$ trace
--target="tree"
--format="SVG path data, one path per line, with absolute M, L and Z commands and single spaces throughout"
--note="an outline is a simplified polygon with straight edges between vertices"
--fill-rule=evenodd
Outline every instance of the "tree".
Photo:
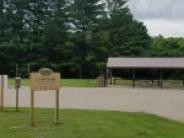
M 9 19 L 7 15 L 7 10 L 6 6 L 5 8 L 6 2 L 5 0 L 0 0 L 0 42 L 4 42 L 7 41 L 7 40 L 9 36 L 7 36 L 11 33 L 9 33 L 10 29 L 9 26 L 10 28 L 8 20 Z
M 62 71 L 63 76 L 74 77 L 79 76 L 80 78 L 85 77 L 95 77 L 100 74 L 105 66 L 106 61 L 109 56 L 144 56 L 146 51 L 149 55 L 154 54 L 149 51 L 150 38 L 145 27 L 142 23 L 135 20 L 129 9 L 126 5 L 126 1 L 122 0 L 0 0 L 0 54 L 1 70 L 10 74 L 15 74 L 8 68 L 14 68 L 15 62 L 24 65 L 29 63 L 34 64 L 33 69 L 37 69 L 44 66 L 52 67 L 58 71 Z M 180 40 L 179 46 L 173 55 L 178 54 L 177 52 L 182 50 L 183 42 Z M 166 44 L 171 47 L 175 42 L 169 39 Z M 169 47 L 169 56 L 171 51 Z M 180 52 L 180 56 L 184 53 Z
M 105 27 L 104 27 L 107 31 L 109 35 L 109 44 L 110 42 L 109 49 L 109 56 L 139 56 L 144 55 L 144 52 L 147 47 L 149 47 L 150 39 L 149 35 L 148 35 L 146 27 L 140 22 L 136 21 L 131 13 L 129 9 L 126 5 L 126 1 L 124 0 L 107 0 L 108 8 L 107 15 L 108 17 L 106 21 Z
M 92 34 L 98 31 L 97 28 L 98 30 L 99 23 L 102 18 L 104 14 L 104 10 L 103 5 L 100 1 L 101 0 L 75 0 L 71 1 L 69 9 L 70 9 L 69 16 L 69 22 L 71 25 L 71 31 L 74 32 L 73 43 L 74 41 L 74 54 L 76 58 L 75 61 L 78 65 L 79 73 L 79 77 L 82 78 L 83 70 L 87 66 L 89 65 L 89 61 L 90 63 L 92 59 L 93 61 L 93 56 L 91 56 L 91 52 L 92 48 L 90 44 L 89 45 Z
M 9 6 L 10 4 L 9 8 L 10 6 L 10 12 L 14 13 L 13 14 L 12 19 L 14 20 L 10 23 L 12 23 L 13 33 L 15 37 L 16 35 L 19 39 L 19 42 L 22 43 L 23 43 L 24 39 L 26 36 L 26 29 L 28 24 L 27 23 L 27 17 L 29 12 L 28 8 L 29 10 L 29 2 L 26 0 L 14 0 L 14 2 L 11 2 L 10 0 Z
M 3 0 L 0 0 L 0 41 L 1 39 L 0 43 L 2 40 L 1 40 L 3 36 L 3 3 L 4 5 Z
M 164 38 L 163 36 L 160 36 L 152 38 L 151 46 L 150 47 L 147 51 L 147 55 L 157 57 L 182 57 L 184 56 L 183 49 L 184 49 L 183 46 L 182 40 L 184 43 L 184 40 L 179 38 Z
M 46 53 L 44 54 L 47 54 L 51 62 L 57 63 L 58 64 L 63 60 L 67 60 L 69 50 L 65 44 L 67 41 L 67 28 L 68 30 L 66 23 L 66 12 L 67 12 L 65 0 L 53 0 L 52 3 L 52 7 L 50 7 L 51 11 L 50 17 L 46 20 L 45 25 L 44 35 L 43 38 L 43 42 L 45 46 L 46 48 L 47 46 L 47 50 L 45 50 Z

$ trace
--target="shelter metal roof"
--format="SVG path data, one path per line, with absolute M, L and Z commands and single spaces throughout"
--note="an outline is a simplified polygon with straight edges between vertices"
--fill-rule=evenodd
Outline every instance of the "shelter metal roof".
M 168 68 L 175 69 L 184 69 L 184 58 L 131 58 L 121 57 L 119 58 L 108 58 L 107 67 L 108 68 L 165 68 L 170 69 Z

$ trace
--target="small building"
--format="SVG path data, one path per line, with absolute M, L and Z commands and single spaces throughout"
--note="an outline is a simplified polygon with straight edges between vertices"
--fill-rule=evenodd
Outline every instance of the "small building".
M 153 70 L 153 69 L 158 71 L 159 73 L 158 77 L 155 79 L 158 81 L 158 85 L 161 89 L 163 86 L 163 75 L 165 71 L 170 70 L 183 70 L 184 68 L 184 58 L 136 58 L 118 57 L 111 57 L 113 58 L 108 58 L 107 66 L 107 74 L 106 76 L 107 80 L 111 80 L 106 82 L 108 86 L 109 82 L 111 86 L 113 83 L 113 73 L 117 70 L 123 70 L 127 69 L 131 71 L 132 84 L 134 88 L 135 87 L 136 75 L 136 71 L 142 69 L 146 70 L 149 69 Z M 154 78 L 150 77 L 150 80 L 154 80 L 152 79 Z M 149 75 L 152 76 L 151 74 Z M 183 84 L 184 86 L 184 81 Z

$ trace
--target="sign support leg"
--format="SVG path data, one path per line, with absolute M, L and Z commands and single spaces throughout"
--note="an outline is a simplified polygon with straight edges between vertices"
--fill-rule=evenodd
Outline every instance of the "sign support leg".
M 34 123 L 34 92 L 35 91 L 31 90 L 31 106 L 30 111 L 31 123 L 30 121 L 31 125 L 32 126 L 36 125 Z
M 16 112 L 18 112 L 19 108 L 18 110 L 19 106 L 19 88 L 16 88 Z
M 55 124 L 59 124 L 59 90 L 57 90 L 56 93 L 56 103 L 55 116 Z
M 135 82 L 136 78 L 135 69 L 133 69 L 132 72 L 132 76 L 133 80 L 132 85 L 134 89 L 135 87 Z

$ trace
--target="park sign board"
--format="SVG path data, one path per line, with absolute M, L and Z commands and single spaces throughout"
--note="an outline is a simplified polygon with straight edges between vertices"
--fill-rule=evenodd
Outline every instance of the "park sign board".
M 51 90 L 56 91 L 56 99 L 55 116 L 55 124 L 58 124 L 59 122 L 59 99 L 60 83 L 60 73 L 56 73 L 51 70 L 52 69 L 47 68 L 43 68 L 36 72 L 31 73 L 30 79 L 31 83 L 31 97 L 30 101 L 31 101 L 30 105 L 31 109 L 30 107 L 31 126 L 34 126 L 34 92 L 37 91 L 44 91 Z
M 52 69 L 47 68 L 43 68 L 41 69 L 37 72 L 35 72 L 31 73 L 31 78 L 30 76 L 31 84 L 31 90 L 36 91 L 54 90 L 59 90 L 60 86 L 60 73 L 56 73 L 51 70 Z

